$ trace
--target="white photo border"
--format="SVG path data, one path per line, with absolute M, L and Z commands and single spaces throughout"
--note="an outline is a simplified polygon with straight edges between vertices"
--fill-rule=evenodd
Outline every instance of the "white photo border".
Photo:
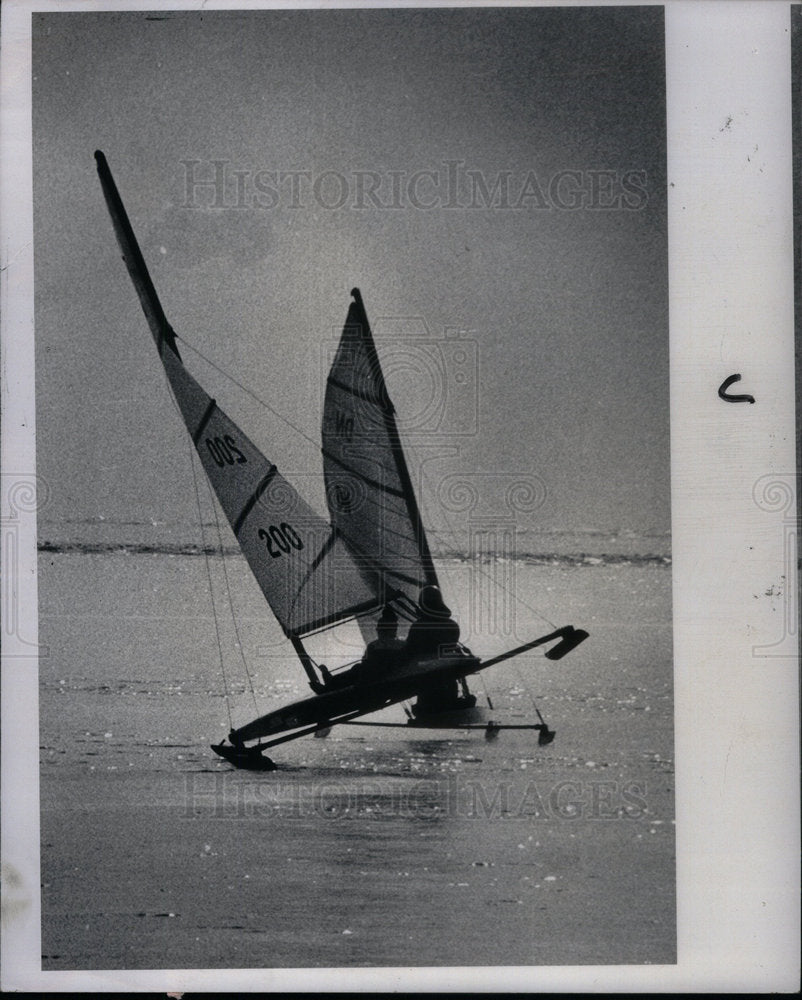
M 786 573 L 788 607 L 796 607 L 796 519 L 790 29 L 791 5 L 783 0 L 666 2 L 665 13 L 667 54 L 673 567 L 677 813 L 678 962 L 675 966 L 629 966 L 439 969 L 40 971 L 37 633 L 31 93 L 31 14 L 42 11 L 153 10 L 152 2 L 38 2 L 6 0 L 2 9 L 2 378 L 3 686 L 2 713 L 3 989 L 23 991 L 404 990 L 647 992 L 795 991 L 798 986 L 799 794 L 798 634 L 785 630 L 767 602 L 754 602 L 751 592 Z M 197 3 L 174 0 L 164 10 L 225 10 L 291 6 L 315 9 L 329 4 Z M 736 371 L 757 405 L 729 405 L 716 394 L 722 379 Z M 398 6 L 447 6 L 419 1 Z M 756 154 L 745 164 L 746 147 Z

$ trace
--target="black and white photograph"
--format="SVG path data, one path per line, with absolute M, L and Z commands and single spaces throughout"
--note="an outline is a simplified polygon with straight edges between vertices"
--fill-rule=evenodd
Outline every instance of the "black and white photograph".
M 146 982 L 122 975 L 172 970 L 164 988 L 184 988 L 181 970 L 207 970 L 215 989 L 228 970 L 297 974 L 314 986 L 326 969 L 366 988 L 382 970 L 432 971 L 434 988 L 454 988 L 478 972 L 568 967 L 679 967 L 677 840 L 701 850 L 678 811 L 676 737 L 692 723 L 699 756 L 722 713 L 677 695 L 721 675 L 687 641 L 708 609 L 677 569 L 703 580 L 722 545 L 675 544 L 688 523 L 687 469 L 705 465 L 703 435 L 737 441 L 737 421 L 762 420 L 768 389 L 715 323 L 704 366 L 676 347 L 695 335 L 683 314 L 688 278 L 673 249 L 689 238 L 668 218 L 684 168 L 670 150 L 672 80 L 664 5 L 462 6 L 236 9 L 30 9 L 30 90 L 34 465 L 16 465 L 3 551 L 8 575 L 34 546 L 36 615 L 30 628 L 11 602 L 4 632 L 34 694 L 38 827 L 36 924 L 40 981 L 71 990 L 77 973 L 104 973 L 89 989 Z M 789 682 L 798 639 L 788 614 L 797 571 L 786 560 L 785 575 L 754 573 L 755 626 L 746 625 L 751 658 Z M 777 516 L 779 450 L 741 504 L 787 557 L 789 525 Z M 730 144 L 749 116 L 735 105 L 711 139 Z M 4 883 L 25 910 L 23 879 L 4 853 Z M 33 542 L 19 538 L 13 504 L 36 520 Z M 696 377 L 704 405 L 680 409 Z
M 38 467 L 52 494 L 40 517 L 40 640 L 51 652 L 41 663 L 43 968 L 666 963 L 675 959 L 664 36 L 661 8 L 578 10 L 358 10 L 34 15 L 33 27 Z

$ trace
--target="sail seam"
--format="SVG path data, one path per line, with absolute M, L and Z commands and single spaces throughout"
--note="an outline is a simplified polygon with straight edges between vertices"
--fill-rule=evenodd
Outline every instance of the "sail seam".
M 234 532 L 237 536 L 244 522 L 263 493 L 266 488 L 277 473 L 277 468 L 274 464 L 269 471 L 259 483 L 240 513 L 233 526 Z
M 372 486 L 370 483 L 363 480 L 366 487 L 366 491 L 361 499 L 370 504 L 392 515 L 404 517 L 407 513 L 406 507 L 393 505 L 392 501 L 396 499 L 403 501 L 403 497 L 389 494 L 382 488 Z
M 346 463 L 336 457 L 329 451 L 325 448 L 321 449 L 323 455 L 348 472 L 356 476 L 375 488 L 396 496 L 402 499 L 406 499 L 404 493 L 392 487 L 383 484 Z

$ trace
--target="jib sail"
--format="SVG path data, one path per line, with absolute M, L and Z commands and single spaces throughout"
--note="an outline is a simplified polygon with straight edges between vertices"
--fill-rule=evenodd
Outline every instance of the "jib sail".
M 328 378 L 323 415 L 322 444 L 327 501 L 332 522 L 357 563 L 378 594 L 387 599 L 400 591 L 416 603 L 421 586 L 438 583 L 402 448 L 394 414 L 359 290 L 354 288 L 346 322 Z

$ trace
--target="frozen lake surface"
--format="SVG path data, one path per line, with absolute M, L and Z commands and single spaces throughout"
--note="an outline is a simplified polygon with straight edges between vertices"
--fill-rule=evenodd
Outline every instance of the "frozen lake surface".
M 40 639 L 50 650 L 40 661 L 43 969 L 96 969 L 514 965 L 672 963 L 676 956 L 673 724 L 670 566 L 659 560 L 521 562 L 476 566 L 455 560 L 438 565 L 445 594 L 474 652 L 488 657 L 568 622 L 591 632 L 588 640 L 563 661 L 550 662 L 538 650 L 492 669 L 470 684 L 495 721 L 536 722 L 533 698 L 558 736 L 541 748 L 533 731 L 505 732 L 489 741 L 480 733 L 336 727 L 327 739 L 304 739 L 273 750 L 276 773 L 235 772 L 208 749 L 230 728 L 208 580 L 214 586 L 225 678 L 235 725 L 309 692 L 303 674 L 239 556 L 102 553 L 54 552 L 40 553 Z M 498 601 L 499 580 L 520 599 Z M 239 614 L 234 629 L 226 587 Z M 399 707 L 381 718 L 404 721 Z M 254 682 L 251 693 L 238 642 Z

